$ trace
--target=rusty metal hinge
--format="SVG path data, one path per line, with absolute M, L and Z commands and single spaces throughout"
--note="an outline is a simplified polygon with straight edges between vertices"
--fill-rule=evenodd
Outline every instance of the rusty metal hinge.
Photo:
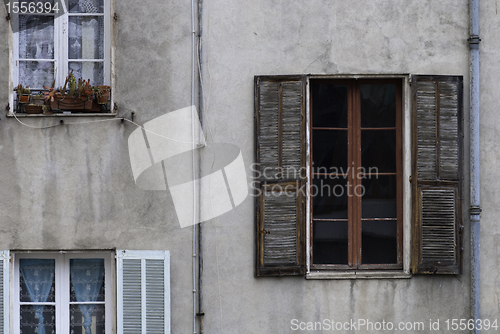
M 409 182 L 412 183 L 412 175 L 410 175 L 409 178 Z

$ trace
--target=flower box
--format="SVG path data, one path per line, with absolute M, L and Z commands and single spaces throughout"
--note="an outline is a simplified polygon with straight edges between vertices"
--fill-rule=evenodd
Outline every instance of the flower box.
M 69 110 L 88 111 L 92 111 L 93 107 L 92 100 L 81 100 L 77 98 L 73 98 L 69 96 L 63 96 L 59 94 L 54 95 L 54 101 L 51 101 L 51 108 L 54 109 Z

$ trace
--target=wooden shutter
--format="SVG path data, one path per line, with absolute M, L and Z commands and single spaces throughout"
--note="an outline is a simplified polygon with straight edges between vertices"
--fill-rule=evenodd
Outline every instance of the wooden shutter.
M 117 254 L 117 314 L 118 334 L 165 334 L 170 333 L 170 259 L 168 251 L 129 251 L 119 250 Z
M 9 290 L 10 286 L 9 281 L 9 270 L 10 252 L 7 250 L 3 251 L 0 251 L 0 333 L 9 334 L 10 330 L 9 320 L 10 316 L 9 312 L 10 308 L 9 301 Z
M 256 207 L 256 233 L 257 263 L 256 276 L 300 275 L 305 273 L 305 199 L 303 195 L 305 190 L 305 76 L 287 76 L 265 77 L 255 77 L 256 160 L 255 177 L 257 182 Z
M 413 110 L 413 240 L 412 271 L 416 274 L 460 274 L 462 269 L 462 170 L 463 130 L 462 126 L 463 90 L 463 78 L 456 76 L 412 76 Z

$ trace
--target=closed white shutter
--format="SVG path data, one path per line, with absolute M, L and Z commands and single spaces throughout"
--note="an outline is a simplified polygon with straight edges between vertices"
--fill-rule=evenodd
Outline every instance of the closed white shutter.
M 10 254 L 8 250 L 0 251 L 0 314 L 0 333 L 8 334 L 10 330 L 9 321 L 9 283 L 9 264 Z
M 170 255 L 168 251 L 134 251 L 118 250 L 117 255 L 117 321 L 119 334 L 170 334 Z

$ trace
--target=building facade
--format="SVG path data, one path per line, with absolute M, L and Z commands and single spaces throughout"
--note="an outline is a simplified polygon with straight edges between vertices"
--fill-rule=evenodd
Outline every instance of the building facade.
M 250 4 L 224 1 L 153 1 L 103 0 L 72 2 L 65 2 L 68 12 L 48 13 L 37 21 L 7 12 L 14 9 L 3 5 L 0 32 L 0 99 L 6 109 L 0 116 L 0 249 L 4 250 L 4 333 L 61 330 L 71 325 L 78 334 L 105 330 L 111 333 L 167 332 L 250 333 L 330 332 L 336 327 L 351 333 L 402 332 L 470 333 L 470 328 L 453 327 L 452 319 L 482 319 L 483 333 L 496 332 L 499 307 L 498 239 L 495 166 L 500 155 L 496 142 L 495 92 L 499 58 L 497 0 L 479 2 L 479 158 L 471 164 L 471 77 L 471 5 L 468 0 L 422 1 L 254 1 Z M 84 112 L 57 105 L 53 114 L 26 114 L 17 100 L 16 85 L 61 87 L 72 70 L 76 77 L 112 87 L 107 107 Z M 482 177 L 476 192 L 481 193 L 480 254 L 471 252 L 471 182 L 479 173 Z M 55 281 L 37 300 L 30 287 L 40 283 L 29 277 L 38 267 Z M 87 270 L 102 278 L 92 285 L 81 278 L 78 270 Z M 318 182 L 338 191 L 324 195 L 311 194 Z M 85 299 L 79 295 L 78 281 L 96 291 Z M 481 313 L 474 311 L 478 300 Z M 52 314 L 55 323 L 46 324 Z

